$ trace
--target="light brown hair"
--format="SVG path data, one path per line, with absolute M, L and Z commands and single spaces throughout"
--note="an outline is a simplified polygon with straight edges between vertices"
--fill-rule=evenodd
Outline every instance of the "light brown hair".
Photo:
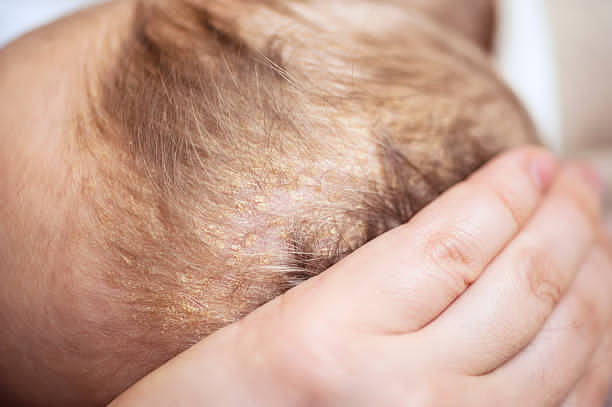
M 422 207 L 503 149 L 534 140 L 533 127 L 517 100 L 496 76 L 484 51 L 490 43 L 490 28 L 474 33 L 457 34 L 465 24 L 443 26 L 437 20 L 445 17 L 407 1 L 302 1 L 195 0 L 137 3 L 130 29 L 113 61 L 104 65 L 92 84 L 91 109 L 80 116 L 79 145 L 96 162 L 97 182 L 83 186 L 83 196 L 93 209 L 97 233 L 92 237 L 106 281 L 129 312 L 111 319 L 132 325 L 128 346 L 144 346 L 159 359 L 165 359 L 310 277 L 321 272 L 374 237 L 409 220 Z

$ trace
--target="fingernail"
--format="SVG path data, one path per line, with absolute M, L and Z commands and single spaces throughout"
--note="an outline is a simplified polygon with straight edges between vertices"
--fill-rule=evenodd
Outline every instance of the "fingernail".
M 587 164 L 580 165 L 580 170 L 582 174 L 584 180 L 595 190 L 598 195 L 602 196 L 604 191 L 604 185 L 601 177 L 595 169 L 591 166 Z
M 530 169 L 531 175 L 537 185 L 543 190 L 547 189 L 552 182 L 557 167 L 555 158 L 551 155 L 540 155 L 536 158 L 532 158 L 530 165 Z

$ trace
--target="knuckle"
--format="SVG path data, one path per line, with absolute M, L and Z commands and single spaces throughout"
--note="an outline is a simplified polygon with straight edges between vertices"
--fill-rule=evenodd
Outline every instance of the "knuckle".
M 549 254 L 540 250 L 532 248 L 527 248 L 522 250 L 518 257 L 520 262 L 518 270 L 529 295 L 535 298 L 551 310 L 558 304 L 562 296 L 563 276 L 560 268 L 553 260 Z
M 461 288 L 465 288 L 473 283 L 477 276 L 480 253 L 474 239 L 467 232 L 461 231 L 438 233 L 428 240 L 425 247 L 425 256 L 434 266 L 437 270 L 442 272 Z

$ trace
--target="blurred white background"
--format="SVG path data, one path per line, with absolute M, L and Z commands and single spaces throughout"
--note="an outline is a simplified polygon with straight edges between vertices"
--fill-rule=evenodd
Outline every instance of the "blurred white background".
M 98 0 L 0 0 L 0 47 L 21 34 L 67 13 L 75 10 L 89 4 L 101 1 Z

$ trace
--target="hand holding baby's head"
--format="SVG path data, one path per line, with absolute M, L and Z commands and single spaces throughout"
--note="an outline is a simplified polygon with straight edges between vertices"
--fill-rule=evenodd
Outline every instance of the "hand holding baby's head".
M 152 369 L 215 330 L 233 322 L 307 278 L 316 275 L 379 234 L 410 219 L 414 213 L 502 149 L 533 140 L 532 125 L 513 96 L 497 78 L 480 46 L 490 43 L 490 9 L 488 1 L 453 19 L 442 3 L 346 1 L 231 1 L 131 2 L 113 3 L 72 17 L 18 41 L 0 53 L 0 86 L 3 96 L 0 173 L 6 181 L 0 208 L 0 224 L 6 232 L 0 243 L 0 265 L 6 276 L 0 302 L 3 331 L 0 382 L 9 399 L 31 404 L 62 405 L 105 402 Z

